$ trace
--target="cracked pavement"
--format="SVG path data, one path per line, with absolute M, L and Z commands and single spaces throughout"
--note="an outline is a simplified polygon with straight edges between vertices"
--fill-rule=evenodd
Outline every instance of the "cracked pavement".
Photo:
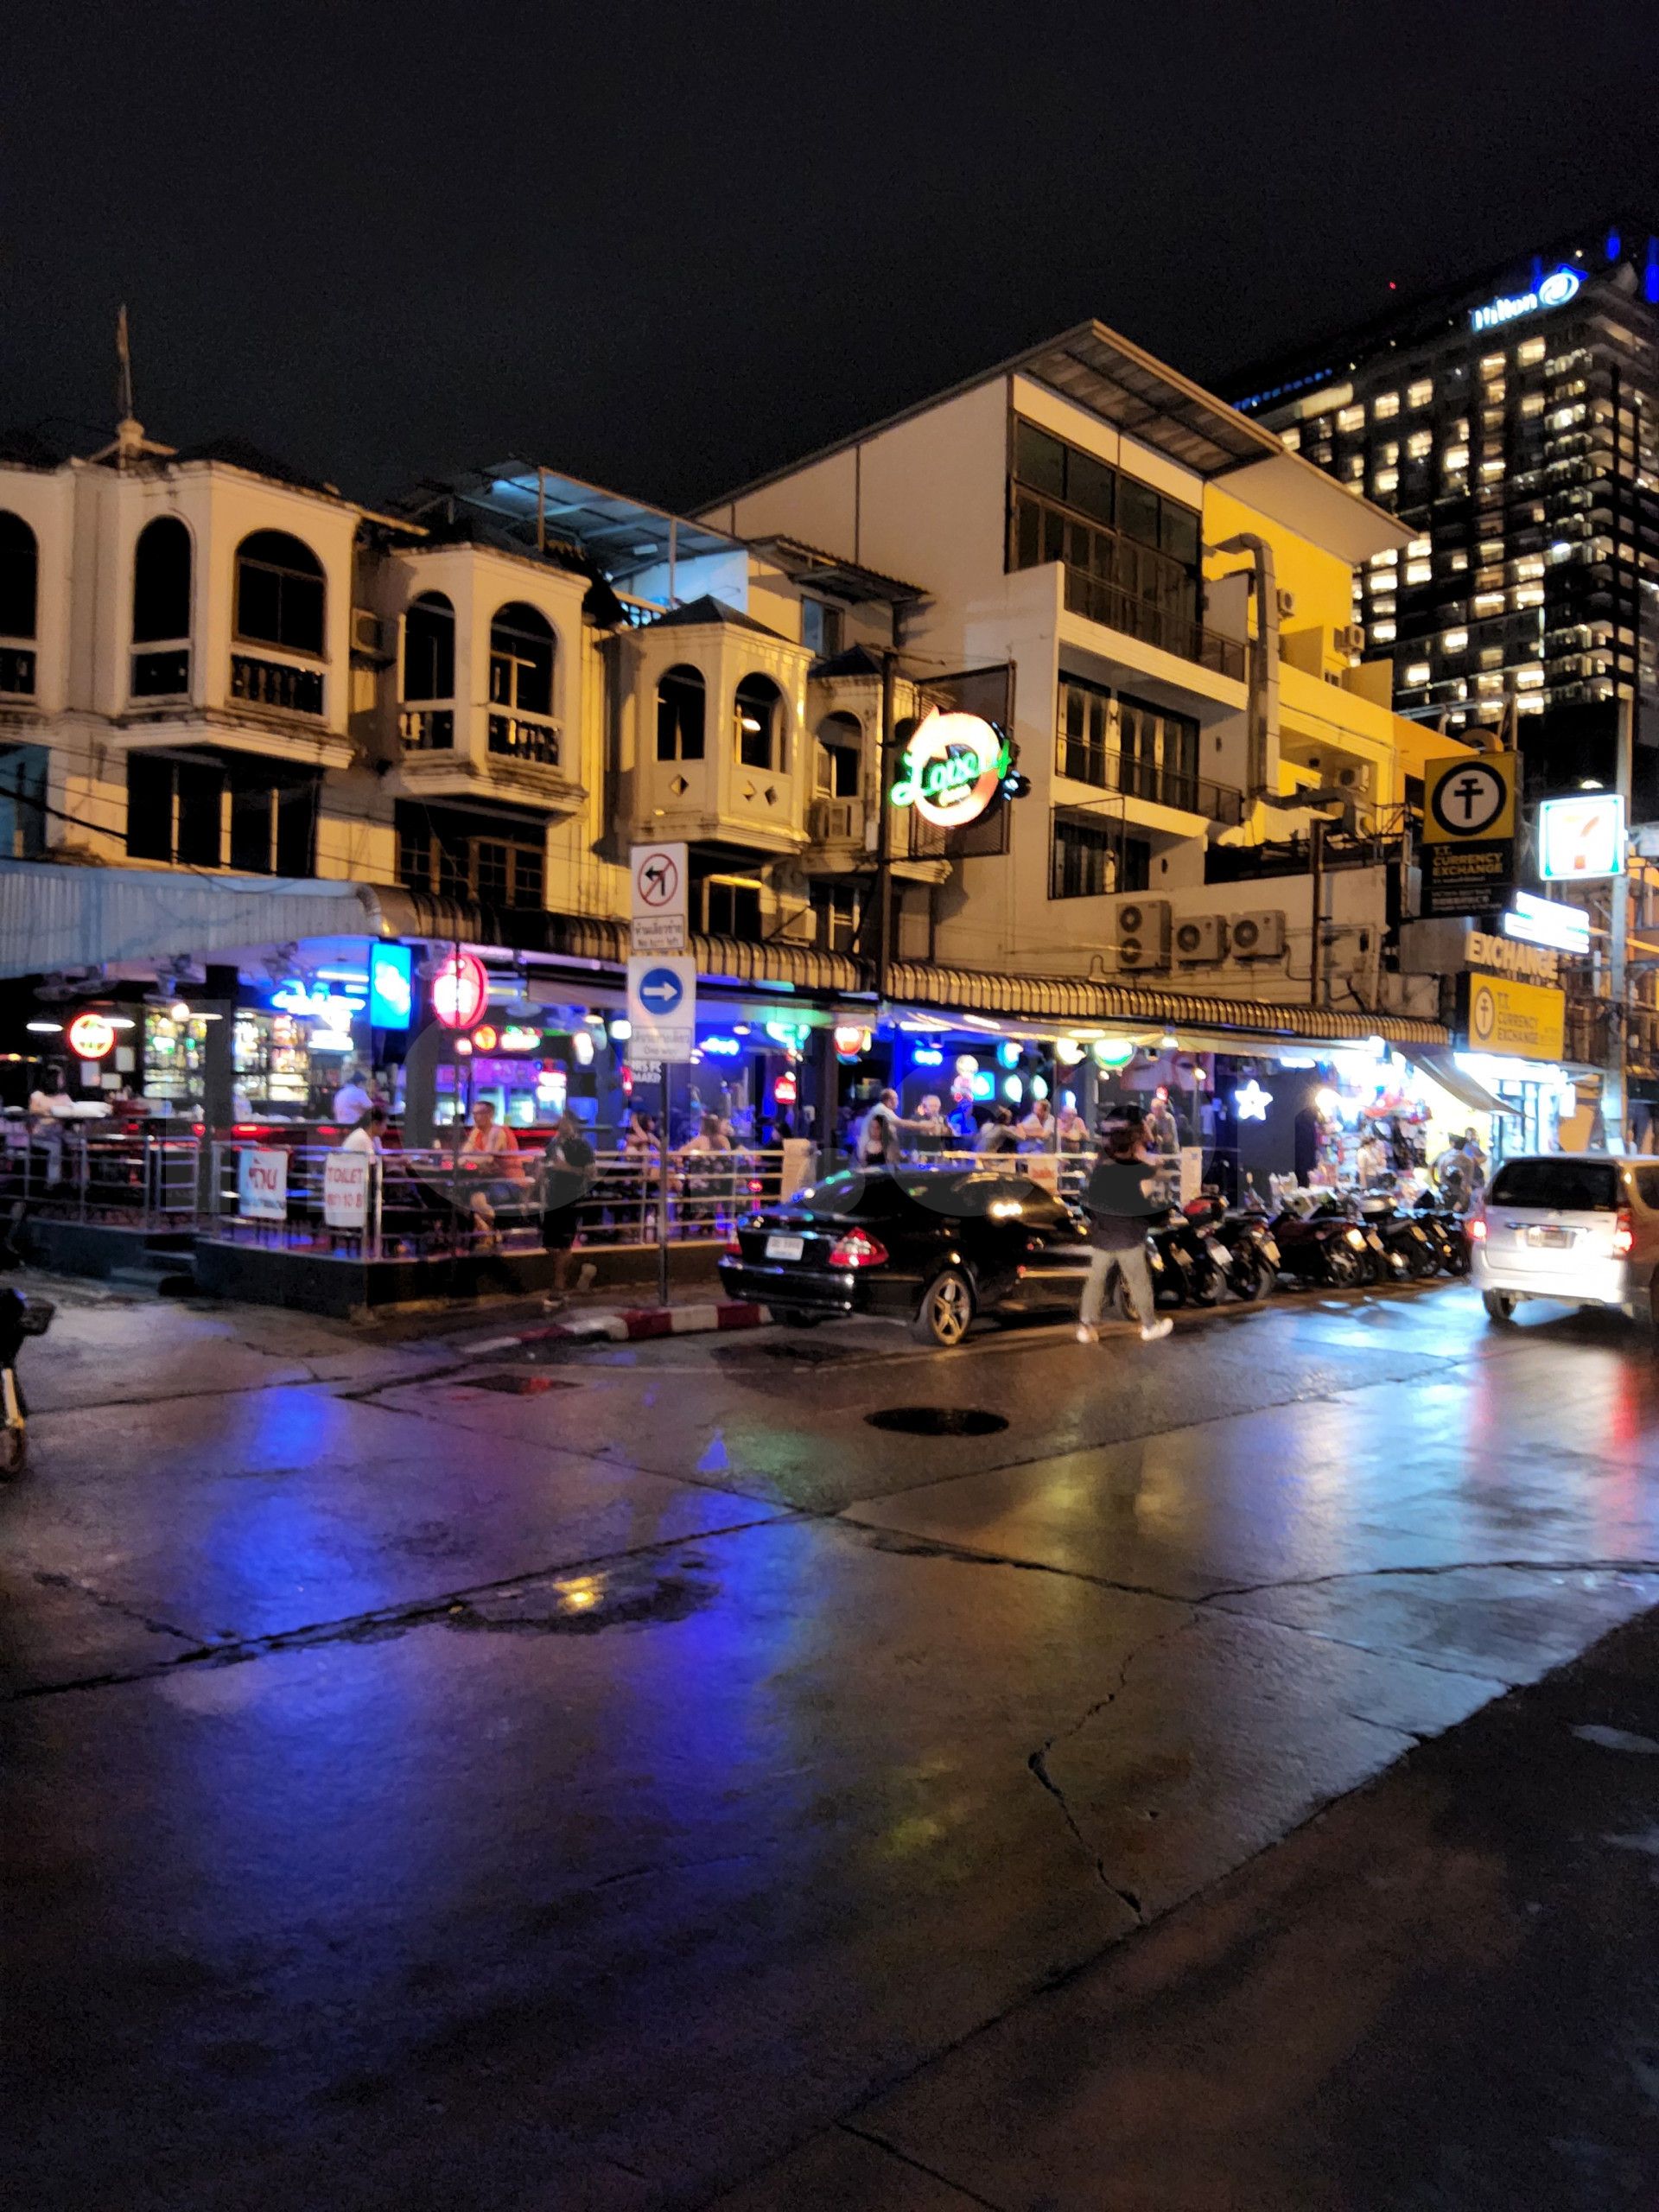
M 876 1325 L 474 1357 L 465 1337 L 400 1342 L 289 1313 L 135 1302 L 79 1287 L 27 1361 L 33 1470 L 0 1497 L 8 1993 L 6 2141 L 30 2212 L 119 2201 L 140 2212 L 492 2203 L 499 2208 L 801 2204 L 939 2206 L 1002 2201 L 866 2127 L 861 2113 L 1102 1961 L 1133 1954 L 1328 1808 L 1659 1602 L 1659 1378 L 1645 1341 L 1600 1316 L 1547 1315 L 1491 1332 L 1466 1290 L 1319 1300 L 1197 1317 L 1161 1345 L 1012 1331 L 931 1355 Z M 934 1441 L 868 1427 L 868 1414 L 914 1404 L 980 1408 L 1007 1427 Z M 474 1387 L 517 1365 L 569 1387 L 524 1396 Z

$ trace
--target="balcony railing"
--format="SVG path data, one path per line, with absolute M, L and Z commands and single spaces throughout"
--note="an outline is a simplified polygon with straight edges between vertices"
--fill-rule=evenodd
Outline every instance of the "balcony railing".
M 254 705 L 321 717 L 324 711 L 324 681 L 321 672 L 244 655 L 232 655 L 231 664 L 231 690 L 232 699 Z
M 1236 789 L 1132 755 L 1102 748 L 1061 734 L 1057 742 L 1057 773 L 1104 791 L 1193 813 L 1229 827 L 1238 826 L 1244 817 L 1243 795 Z
M 400 711 L 399 724 L 401 739 L 405 751 L 423 752 L 449 752 L 454 750 L 454 712 L 453 709 L 406 708 Z
M 34 697 L 35 690 L 36 658 L 35 651 L 13 647 L 0 647 L 0 697 Z
M 556 726 L 518 715 L 491 715 L 488 723 L 488 748 L 492 753 L 520 762 L 550 767 L 559 767 L 561 753 L 560 733 Z
M 1114 582 L 1066 565 L 1065 574 L 1065 603 L 1069 611 L 1238 682 L 1244 681 L 1245 650 L 1243 642 L 1217 635 L 1179 613 L 1142 600 Z
M 190 676 L 190 654 L 188 646 L 138 652 L 132 654 L 130 674 L 130 696 L 135 698 L 167 697 L 188 694 Z

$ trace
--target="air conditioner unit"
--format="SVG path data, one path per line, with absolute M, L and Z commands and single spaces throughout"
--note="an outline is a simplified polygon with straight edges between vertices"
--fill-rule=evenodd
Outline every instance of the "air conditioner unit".
M 1227 934 L 1225 918 L 1216 914 L 1187 917 L 1173 925 L 1173 946 L 1176 959 L 1182 963 L 1195 965 L 1215 965 L 1225 957 Z
M 1237 913 L 1231 918 L 1229 933 L 1232 957 L 1241 961 L 1282 957 L 1286 948 L 1286 924 L 1283 911 L 1265 910 Z
M 1334 781 L 1337 787 L 1358 798 L 1369 798 L 1373 789 L 1374 772 L 1370 764 L 1350 764 L 1340 767 L 1335 772 Z
M 369 610 L 353 607 L 351 620 L 351 649 L 353 652 L 377 658 L 386 658 L 383 625 L 380 618 Z
M 1363 652 L 1365 645 L 1365 633 L 1363 625 L 1351 624 L 1337 627 L 1335 633 L 1336 649 L 1339 652 L 1357 655 Z
M 1170 963 L 1171 912 L 1168 900 L 1141 899 L 1119 905 L 1116 917 L 1118 967 L 1123 972 L 1166 969 Z
M 1294 590 L 1281 587 L 1276 590 L 1276 601 L 1278 613 L 1281 622 L 1294 615 L 1296 605 L 1296 596 Z
M 809 810 L 808 825 L 810 840 L 820 844 L 850 842 L 861 836 L 862 804 L 858 799 L 818 799 L 813 801 Z

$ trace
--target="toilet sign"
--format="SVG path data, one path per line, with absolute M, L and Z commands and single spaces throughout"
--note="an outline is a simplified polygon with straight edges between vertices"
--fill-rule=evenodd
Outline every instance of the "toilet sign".
M 359 1151 L 347 1152 L 342 1149 L 329 1153 L 324 1160 L 324 1221 L 329 1228 L 364 1228 L 367 1224 L 372 1173 L 374 1163 L 372 1156 Z
M 686 943 L 688 902 L 688 849 L 683 842 L 634 845 L 631 853 L 632 896 L 632 950 L 635 952 L 683 952 Z

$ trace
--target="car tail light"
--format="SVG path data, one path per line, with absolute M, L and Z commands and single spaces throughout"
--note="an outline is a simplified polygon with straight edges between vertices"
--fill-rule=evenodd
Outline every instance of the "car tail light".
M 1632 1215 L 1628 1209 L 1621 1209 L 1618 1213 L 1613 1234 L 1612 1249 L 1614 1255 L 1620 1257 L 1627 1256 L 1633 1249 L 1635 1242 L 1635 1230 Z
M 886 1264 L 889 1255 L 885 1247 L 862 1230 L 854 1230 L 839 1237 L 833 1245 L 829 1255 L 829 1266 L 837 1269 L 861 1269 Z
M 1466 1236 L 1471 1243 L 1484 1243 L 1487 1236 L 1487 1224 L 1484 1213 L 1475 1212 L 1469 1217 L 1465 1224 Z
M 743 1256 L 740 1240 L 734 1234 L 722 1247 L 721 1257 L 727 1260 L 740 1261 Z

